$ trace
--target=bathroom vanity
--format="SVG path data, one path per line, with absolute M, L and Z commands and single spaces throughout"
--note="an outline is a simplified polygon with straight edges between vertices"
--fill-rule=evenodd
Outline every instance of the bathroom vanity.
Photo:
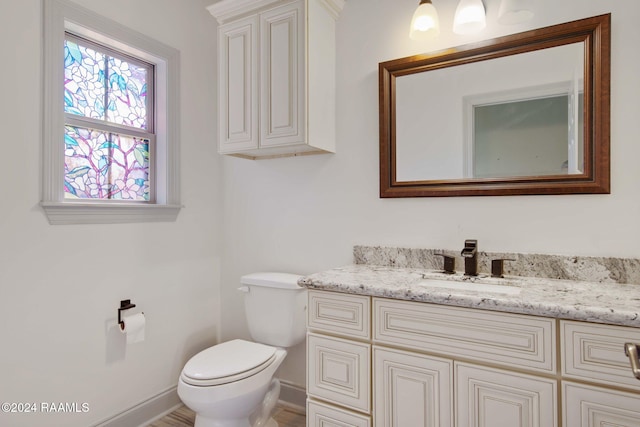
M 307 356 L 307 426 L 477 426 L 506 427 L 640 426 L 640 380 L 635 378 L 624 350 L 625 343 L 640 344 L 640 285 L 512 276 L 501 279 L 486 277 L 471 279 L 460 274 L 445 275 L 434 269 L 403 266 L 398 257 L 387 264 L 400 266 L 358 264 L 314 274 L 298 282 L 309 289 Z

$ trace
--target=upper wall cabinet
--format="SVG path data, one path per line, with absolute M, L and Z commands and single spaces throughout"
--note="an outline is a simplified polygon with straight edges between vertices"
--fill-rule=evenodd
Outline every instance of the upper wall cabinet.
M 219 22 L 218 39 L 219 153 L 243 158 L 256 159 L 335 152 L 335 22 L 344 5 L 344 0 L 223 0 L 208 7 L 209 11 Z

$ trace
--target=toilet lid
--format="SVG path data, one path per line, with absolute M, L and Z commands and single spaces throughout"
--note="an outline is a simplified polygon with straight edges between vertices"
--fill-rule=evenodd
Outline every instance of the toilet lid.
M 238 339 L 219 344 L 204 350 L 192 357 L 185 366 L 182 373 L 183 380 L 194 385 L 215 385 L 231 380 L 236 381 L 260 371 L 270 364 L 276 352 L 276 348 L 262 344 Z

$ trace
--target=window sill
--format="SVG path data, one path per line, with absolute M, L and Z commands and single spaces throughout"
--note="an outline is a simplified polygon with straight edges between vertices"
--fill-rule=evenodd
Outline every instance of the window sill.
M 176 219 L 182 206 L 178 205 L 159 205 L 125 204 L 101 205 L 81 203 L 41 202 L 41 205 L 51 225 L 86 224 L 105 224 L 128 223 L 155 222 L 174 222 Z

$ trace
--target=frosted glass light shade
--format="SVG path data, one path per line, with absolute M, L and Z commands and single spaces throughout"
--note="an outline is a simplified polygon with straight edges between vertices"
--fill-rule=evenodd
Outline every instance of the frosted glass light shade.
M 454 17 L 453 32 L 457 34 L 470 34 L 475 33 L 485 28 L 486 24 L 486 17 L 484 5 L 481 0 L 460 0 Z
M 532 18 L 534 14 L 531 5 L 531 0 L 502 0 L 498 12 L 498 23 L 503 24 L 516 24 L 524 22 Z
M 430 0 L 422 0 L 413 15 L 410 27 L 410 38 L 414 40 L 426 40 L 436 38 L 440 32 L 439 25 L 439 21 L 437 12 Z

